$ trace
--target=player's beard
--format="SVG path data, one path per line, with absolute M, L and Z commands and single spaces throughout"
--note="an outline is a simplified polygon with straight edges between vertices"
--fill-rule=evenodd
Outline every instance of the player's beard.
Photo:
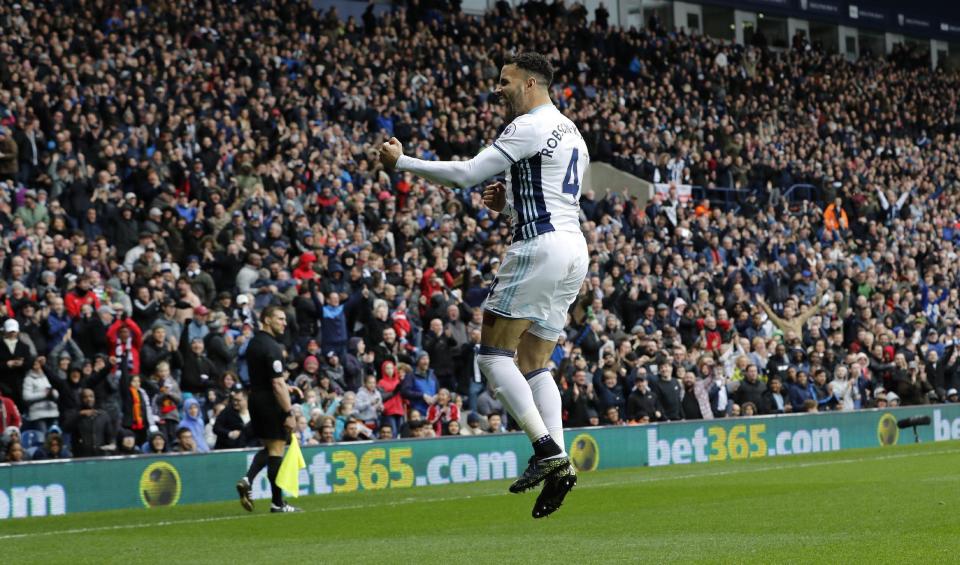
M 516 109 L 516 106 L 509 96 L 503 93 L 502 97 L 502 101 L 504 108 L 506 112 L 506 118 L 508 122 L 511 122 L 519 116 L 519 114 Z

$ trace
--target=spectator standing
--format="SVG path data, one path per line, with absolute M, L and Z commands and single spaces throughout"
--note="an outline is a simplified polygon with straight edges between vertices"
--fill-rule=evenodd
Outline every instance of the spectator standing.
M 763 397 L 767 390 L 767 386 L 759 378 L 759 373 L 756 365 L 751 364 L 747 366 L 743 380 L 733 395 L 733 401 L 742 406 L 746 403 L 751 403 L 756 407 L 763 406 Z
M 672 364 L 666 364 L 659 367 L 659 374 L 655 386 L 656 395 L 663 410 L 663 414 L 666 419 L 672 421 L 676 421 L 682 419 L 683 415 L 682 408 L 682 385 L 673 377 L 674 373 L 674 368 Z
M 51 384 L 44 371 L 46 360 L 44 356 L 38 356 L 33 361 L 31 369 L 27 372 L 23 384 L 23 402 L 27 408 L 23 429 L 31 429 L 36 430 L 45 435 L 48 428 L 56 424 L 60 415 L 57 402 L 60 393 Z
M 25 405 L 22 398 L 23 384 L 26 374 L 33 364 L 32 360 L 34 356 L 28 344 L 23 341 L 20 334 L 20 325 L 15 319 L 9 318 L 3 323 L 3 344 L 0 344 L 0 393 L 14 401 L 20 411 L 24 413 Z
M 401 394 L 409 403 L 411 409 L 416 410 L 422 414 L 426 413 L 430 406 L 436 403 L 436 397 L 439 387 L 437 379 L 430 365 L 430 356 L 425 352 L 421 352 L 417 357 L 416 366 L 412 372 L 406 376 L 401 386 Z
M 384 409 L 384 404 L 380 392 L 377 387 L 377 379 L 372 375 L 368 375 L 364 381 L 364 386 L 357 391 L 354 416 L 370 429 L 375 429 L 380 421 L 380 416 Z
M 459 422 L 460 414 L 458 406 L 452 402 L 450 391 L 445 388 L 440 388 L 437 393 L 436 402 L 430 406 L 427 412 L 426 419 L 432 426 L 436 435 L 450 435 L 444 432 L 450 422 Z
M 73 442 L 71 450 L 75 457 L 88 457 L 108 454 L 115 449 L 114 439 L 116 434 L 112 419 L 105 411 L 95 408 L 96 398 L 93 389 L 86 388 L 81 391 L 80 398 L 80 408 L 66 416 L 65 429 L 71 435 Z
M 217 416 L 214 427 L 216 438 L 215 449 L 230 449 L 250 446 L 255 442 L 250 425 L 250 417 L 248 405 L 248 392 L 242 385 L 236 384 L 231 391 L 230 404 Z
M 202 418 L 199 402 L 194 398 L 189 398 L 184 401 L 184 413 L 179 427 L 177 431 L 177 435 L 181 448 L 193 452 L 206 452 L 210 451 L 205 439 L 205 425 Z M 184 438 L 181 432 L 185 430 L 189 433 L 189 440 L 185 446 L 183 442 Z
M 381 395 L 383 406 L 383 421 L 390 424 L 395 438 L 403 425 L 406 411 L 405 407 L 406 401 L 402 394 L 402 383 L 397 366 L 391 361 L 387 360 L 382 363 L 380 373 L 381 375 L 377 385 Z
M 1 435 L 7 427 L 20 429 L 22 423 L 21 415 L 13 399 L 7 396 L 0 389 L 0 433 Z

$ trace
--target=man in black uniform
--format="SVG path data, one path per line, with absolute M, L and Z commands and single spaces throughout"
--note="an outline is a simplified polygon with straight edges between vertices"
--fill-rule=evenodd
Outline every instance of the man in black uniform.
M 249 411 L 254 434 L 261 442 L 264 448 L 257 452 L 246 475 L 236 485 L 241 503 L 246 510 L 252 511 L 251 482 L 266 465 L 272 493 L 271 512 L 298 512 L 298 509 L 284 502 L 281 489 L 275 483 L 286 445 L 296 424 L 296 413 L 292 408 L 289 391 L 283 375 L 284 370 L 283 349 L 276 339 L 284 333 L 287 322 L 285 313 L 280 307 L 270 306 L 263 311 L 261 323 L 262 331 L 256 332 L 246 352 L 250 378 Z

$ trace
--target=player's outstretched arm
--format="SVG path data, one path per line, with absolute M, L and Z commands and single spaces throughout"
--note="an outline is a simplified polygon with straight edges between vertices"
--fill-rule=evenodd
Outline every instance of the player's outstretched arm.
M 411 172 L 433 182 L 450 187 L 472 187 L 504 171 L 512 165 L 504 154 L 491 146 L 484 149 L 476 156 L 468 161 L 425 161 L 403 155 L 402 145 L 396 138 L 392 138 L 382 145 L 380 151 L 380 159 L 382 164 L 389 169 Z

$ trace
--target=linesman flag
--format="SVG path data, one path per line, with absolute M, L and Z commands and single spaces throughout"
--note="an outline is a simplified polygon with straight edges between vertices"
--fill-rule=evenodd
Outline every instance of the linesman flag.
M 299 469 L 307 468 L 295 434 L 292 434 L 290 445 L 285 454 L 278 472 L 276 480 L 276 484 L 292 497 L 299 497 Z

